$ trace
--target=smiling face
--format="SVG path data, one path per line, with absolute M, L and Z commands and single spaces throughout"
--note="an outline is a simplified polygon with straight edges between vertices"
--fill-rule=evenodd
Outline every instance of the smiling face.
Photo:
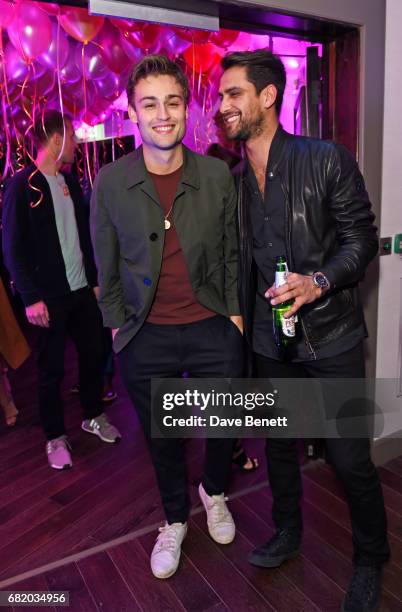
M 182 88 L 173 76 L 167 75 L 150 75 L 139 80 L 135 87 L 133 105 L 129 105 L 128 110 L 130 119 L 138 125 L 144 148 L 164 150 L 171 150 L 179 146 L 185 134 L 186 128 L 187 111 Z
M 269 113 L 275 112 L 273 106 L 276 95 L 276 88 L 270 84 L 258 94 L 254 85 L 247 78 L 246 68 L 242 66 L 234 66 L 225 71 L 221 77 L 219 95 L 221 100 L 220 111 L 222 116 L 223 128 L 228 139 L 247 141 L 259 135 L 263 130 Z

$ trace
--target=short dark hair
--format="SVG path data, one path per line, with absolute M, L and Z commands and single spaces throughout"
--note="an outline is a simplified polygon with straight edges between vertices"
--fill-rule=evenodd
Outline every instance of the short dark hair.
M 132 101 L 134 94 L 136 84 L 141 80 L 151 75 L 168 75 L 174 77 L 182 87 L 185 104 L 188 105 L 191 97 L 190 89 L 187 77 L 179 65 L 163 55 L 147 55 L 137 64 L 133 68 L 129 77 L 126 91 L 127 93 L 128 103 L 132 105 Z
M 254 85 L 258 94 L 267 86 L 271 84 L 275 86 L 277 91 L 277 95 L 275 103 L 275 108 L 278 115 L 281 109 L 286 82 L 286 73 L 284 65 L 280 58 L 269 51 L 261 49 L 256 51 L 234 52 L 227 55 L 222 59 L 221 64 L 224 71 L 236 66 L 242 66 L 246 68 L 247 79 Z
M 57 133 L 63 136 L 65 123 L 66 120 L 71 121 L 70 117 L 62 115 L 61 111 L 51 109 L 39 114 L 36 118 L 34 127 L 32 131 L 32 136 L 34 139 L 36 145 L 39 146 L 46 144 L 54 133 Z

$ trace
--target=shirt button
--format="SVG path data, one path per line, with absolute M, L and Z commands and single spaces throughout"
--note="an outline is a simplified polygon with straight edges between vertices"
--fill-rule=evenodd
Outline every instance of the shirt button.
M 149 239 L 152 241 L 156 241 L 158 238 L 158 234 L 154 232 L 150 234 Z
M 149 286 L 151 286 L 152 282 L 153 281 L 149 278 L 147 277 L 146 276 L 143 280 L 144 285 Z

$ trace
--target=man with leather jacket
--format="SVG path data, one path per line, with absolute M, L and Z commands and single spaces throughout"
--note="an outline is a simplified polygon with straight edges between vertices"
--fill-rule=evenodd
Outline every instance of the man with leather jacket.
M 230 53 L 222 60 L 223 74 L 220 85 L 221 112 L 227 138 L 244 142 L 245 159 L 234 171 L 238 188 L 240 250 L 240 298 L 246 337 L 253 352 L 256 375 L 262 378 L 365 378 L 363 342 L 366 331 L 357 285 L 378 248 L 374 218 L 362 176 L 355 161 L 346 149 L 331 142 L 291 135 L 284 131 L 278 120 L 286 82 L 285 69 L 280 59 L 268 51 Z M 375 610 L 379 604 L 382 565 L 389 557 L 385 509 L 379 477 L 370 457 L 370 444 L 368 437 L 356 439 L 346 438 L 327 438 L 326 453 L 344 487 L 351 517 L 354 552 L 354 573 L 341 609 L 352 612 Z M 271 568 L 298 554 L 303 530 L 300 503 L 302 491 L 296 444 L 292 439 L 269 439 L 266 448 L 268 471 L 273 498 L 273 519 L 277 529 L 273 538 L 250 554 L 249 561 L 255 566 Z M 301 324 L 302 336 L 285 355 L 278 352 L 272 333 L 272 306 L 294 299 L 294 303 L 287 316 L 297 313 Z M 284 286 L 276 289 L 274 285 L 275 257 L 284 254 L 291 270 Z

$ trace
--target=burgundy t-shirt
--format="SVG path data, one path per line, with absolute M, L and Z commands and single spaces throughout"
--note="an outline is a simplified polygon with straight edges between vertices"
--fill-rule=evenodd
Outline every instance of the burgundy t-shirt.
M 208 318 L 216 315 L 216 313 L 202 306 L 196 299 L 191 286 L 187 266 L 173 222 L 173 210 L 168 217 L 171 223 L 170 229 L 166 230 L 161 269 L 160 275 L 153 304 L 147 318 L 147 322 L 158 324 L 184 324 Z M 182 167 L 174 172 L 166 175 L 150 174 L 155 186 L 165 216 L 168 212 L 173 203 L 181 177 Z

